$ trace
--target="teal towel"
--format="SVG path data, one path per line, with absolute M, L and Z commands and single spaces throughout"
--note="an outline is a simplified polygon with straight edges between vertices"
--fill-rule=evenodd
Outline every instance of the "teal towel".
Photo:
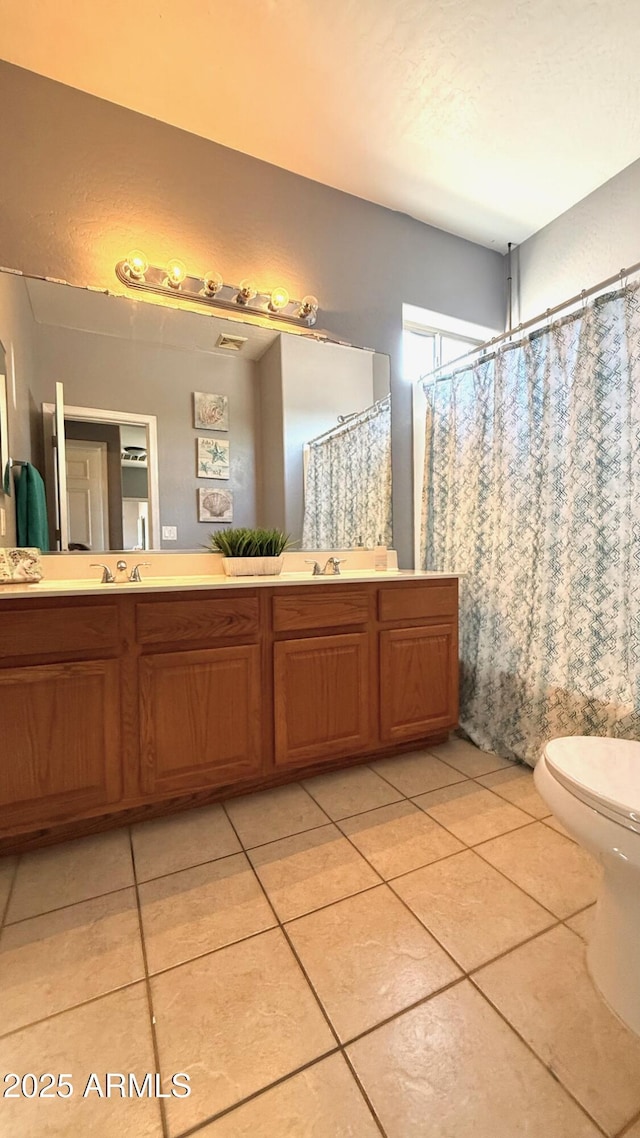
M 17 545 L 21 547 L 35 547 L 43 551 L 49 551 L 49 539 L 45 488 L 43 480 L 37 469 L 27 462 L 21 469 L 16 485 L 16 511 Z

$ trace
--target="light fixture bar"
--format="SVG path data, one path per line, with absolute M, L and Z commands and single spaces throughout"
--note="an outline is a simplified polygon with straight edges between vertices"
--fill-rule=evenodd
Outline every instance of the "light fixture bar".
M 190 276 L 179 261 L 173 260 L 164 268 L 148 264 L 142 253 L 136 253 L 117 263 L 115 270 L 118 279 L 129 288 L 165 296 L 182 299 L 211 308 L 225 309 L 236 314 L 249 313 L 299 326 L 314 327 L 317 319 L 318 303 L 315 297 L 309 295 L 300 301 L 290 299 L 284 287 L 262 292 L 257 290 L 248 279 L 237 286 L 225 284 L 218 274 L 208 273 L 203 277 Z

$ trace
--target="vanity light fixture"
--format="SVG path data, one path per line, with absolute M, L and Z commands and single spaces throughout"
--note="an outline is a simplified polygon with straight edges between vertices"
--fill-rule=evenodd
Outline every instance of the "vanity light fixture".
M 237 285 L 226 284 L 218 271 L 211 270 L 198 277 L 190 275 L 182 261 L 173 258 L 164 266 L 150 265 L 142 252 L 135 250 L 115 266 L 117 278 L 128 287 L 156 294 L 178 296 L 182 299 L 216 308 L 238 311 L 239 306 L 245 312 L 299 326 L 313 327 L 316 323 L 319 303 L 314 295 L 306 295 L 302 301 L 291 299 L 287 290 L 282 286 L 267 290 L 260 290 L 252 279 L 246 278 Z
M 182 261 L 174 258 L 167 263 L 167 274 L 166 279 L 169 286 L 173 289 L 179 289 L 186 278 L 187 274 L 186 267 Z
M 315 317 L 317 313 L 319 305 L 318 299 L 311 294 L 304 297 L 299 307 L 297 315 L 302 319 L 313 317 L 313 323 L 315 323 Z
M 215 271 L 209 271 L 204 274 L 203 283 L 203 295 L 208 298 L 216 296 L 223 287 L 224 283 L 222 276 Z
M 289 302 L 289 292 L 284 288 L 279 286 L 272 291 L 270 297 L 268 307 L 271 312 L 279 312 L 287 306 Z
M 245 278 L 240 283 L 239 290 L 235 299 L 237 304 L 244 306 L 246 305 L 257 296 L 257 289 L 254 283 L 251 279 Z
M 140 250 L 135 250 L 129 253 L 124 263 L 124 270 L 131 279 L 137 282 L 144 282 L 145 276 L 149 266 L 148 261 L 144 254 Z

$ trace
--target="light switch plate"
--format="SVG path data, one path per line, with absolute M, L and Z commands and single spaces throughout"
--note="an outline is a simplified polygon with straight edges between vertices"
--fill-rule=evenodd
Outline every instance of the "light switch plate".
M 162 539 L 169 541 L 169 540 L 173 541 L 177 540 L 177 526 L 162 526 Z

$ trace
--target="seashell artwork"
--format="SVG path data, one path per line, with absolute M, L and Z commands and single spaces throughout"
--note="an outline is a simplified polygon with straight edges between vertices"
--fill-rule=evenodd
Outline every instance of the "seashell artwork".
M 221 431 L 229 431 L 228 397 L 223 395 L 194 392 L 194 428 Z
M 199 514 L 198 521 L 203 522 L 231 522 L 233 517 L 233 499 L 232 492 L 227 490 L 214 490 L 199 488 L 198 492 L 199 508 Z

